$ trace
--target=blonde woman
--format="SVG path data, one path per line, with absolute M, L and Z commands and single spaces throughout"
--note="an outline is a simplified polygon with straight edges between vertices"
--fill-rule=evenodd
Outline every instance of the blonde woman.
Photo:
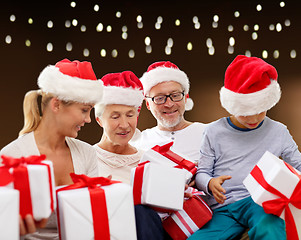
M 90 62 L 69 61 L 67 58 L 53 65 L 47 66 L 41 73 L 38 79 L 39 90 L 30 91 L 25 95 L 24 102 L 24 126 L 19 134 L 19 138 L 10 143 L 1 150 L 0 154 L 16 157 L 45 154 L 49 160 L 53 163 L 56 186 L 71 184 L 72 181 L 69 175 L 72 172 L 79 174 L 85 174 L 92 177 L 98 176 L 98 169 L 95 149 L 90 145 L 82 141 L 76 139 L 81 128 L 87 123 L 91 123 L 90 113 L 95 103 L 100 101 L 102 97 L 103 83 L 96 78 Z M 58 239 L 56 224 L 56 219 L 53 214 L 48 221 L 45 219 L 38 223 L 33 221 L 32 216 L 28 215 L 24 221 L 20 220 L 20 232 L 22 236 L 28 233 L 36 233 L 26 235 L 24 239 Z M 41 111 L 40 113 L 38 100 L 41 95 Z M 40 227 L 46 227 L 43 229 L 37 229 Z

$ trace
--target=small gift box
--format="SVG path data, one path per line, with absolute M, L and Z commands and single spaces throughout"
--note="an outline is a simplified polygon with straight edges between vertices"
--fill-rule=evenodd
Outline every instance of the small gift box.
M 182 210 L 183 206 L 185 183 L 185 179 L 186 171 L 182 169 L 174 168 L 159 164 L 147 162 L 145 162 L 138 165 L 137 167 L 132 169 L 131 176 L 131 185 L 133 186 L 134 204 L 143 204 L 152 206 L 157 208 L 157 210 L 164 211 L 164 209 L 171 210 Z
M 158 145 L 155 146 L 151 149 L 145 152 L 142 157 L 140 162 L 147 162 L 147 161 L 160 164 L 164 164 L 173 167 L 185 169 L 187 171 L 186 176 L 187 181 L 188 183 L 195 174 L 197 170 L 197 169 L 196 165 L 192 162 L 188 160 L 187 160 L 170 150 L 170 148 L 173 144 L 173 142 L 160 146 Z
M 58 189 L 57 194 L 58 206 L 57 211 L 60 239 L 65 240 L 80 240 L 84 239 L 105 240 L 121 240 L 136 239 L 136 230 L 133 199 L 132 190 L 130 186 L 126 184 L 101 177 L 95 178 L 90 178 L 84 175 L 78 175 L 71 173 L 74 184 Z
M 5 187 L 0 187 L 0 239 L 18 240 L 20 238 L 19 231 L 19 191 Z M 0 175 L 1 179 L 2 175 Z
M 166 231 L 173 240 L 184 240 L 186 239 L 203 226 L 212 218 L 212 212 L 210 208 L 198 194 L 196 194 L 191 198 L 185 201 L 183 206 L 183 210 L 172 213 L 168 218 L 163 221 L 163 226 Z
M 243 182 L 250 193 L 254 202 L 255 202 L 263 207 L 266 213 L 277 215 L 285 220 L 286 224 L 287 240 L 294 240 L 301 239 L 301 174 L 291 166 L 274 155 L 267 151 L 261 158 L 257 164 Z
M 48 218 L 54 210 L 56 206 L 55 198 L 54 179 L 53 169 L 51 161 L 44 161 L 46 157 L 44 154 L 40 156 L 33 156 L 17 158 L 14 158 L 6 156 L 1 156 L 3 165 L 0 168 L 1 173 L 11 177 L 12 182 L 9 186 L 19 191 L 20 193 L 20 215 L 24 218 L 27 214 L 31 214 L 35 220 L 39 221 L 44 218 Z

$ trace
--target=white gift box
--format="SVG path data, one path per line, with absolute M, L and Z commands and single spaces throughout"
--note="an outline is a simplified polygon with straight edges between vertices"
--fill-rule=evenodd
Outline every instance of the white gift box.
M 148 205 L 159 208 L 174 210 L 178 211 L 183 209 L 184 194 L 185 186 L 185 180 L 187 171 L 182 169 L 175 168 L 171 168 L 167 166 L 159 164 L 153 163 L 146 163 L 144 164 L 132 169 L 131 174 L 131 184 L 133 187 L 134 200 L 135 204 L 141 204 Z M 143 169 L 143 174 L 137 174 L 137 168 Z M 140 189 L 139 184 L 141 187 Z
M 261 158 L 255 167 L 260 169 L 263 175 L 266 182 L 271 186 L 277 190 L 289 199 L 292 195 L 297 185 L 301 181 L 297 174 L 301 174 L 296 169 L 296 175 L 291 171 L 284 161 L 280 159 L 271 153 L 267 151 Z M 243 182 L 246 187 L 250 193 L 253 200 L 258 204 L 262 206 L 264 202 L 271 200 L 278 199 L 280 197 L 268 191 L 256 181 L 251 172 L 246 178 Z M 298 234 L 301 240 L 301 210 L 289 203 L 288 205 L 293 215 Z M 283 210 L 280 217 L 285 220 L 285 210 Z
M 57 195 L 61 238 L 63 240 L 80 240 L 84 239 L 87 240 L 94 239 L 94 234 L 92 210 L 90 200 L 90 194 L 88 188 L 87 187 L 71 190 L 65 190 L 59 191 Z M 100 187 L 105 191 L 105 196 L 109 223 L 110 239 L 113 240 L 136 240 L 136 230 L 133 199 L 132 190 L 128 184 L 121 183 L 118 183 L 107 186 Z
M 50 168 L 50 177 L 49 174 L 47 165 L 31 164 L 26 165 L 28 173 L 28 177 L 29 181 L 32 210 L 34 219 L 38 221 L 44 218 L 48 218 L 52 212 L 51 204 L 53 205 L 53 209 L 57 208 L 56 207 L 55 192 L 55 186 L 53 168 L 52 161 L 45 160 L 40 162 L 43 164 L 47 164 Z M 13 175 L 14 168 L 10 168 L 9 170 Z M 14 184 L 9 184 L 10 187 L 14 188 Z M 52 184 L 51 188 L 53 192 L 50 192 L 50 184 Z M 19 200 L 22 201 L 22 198 Z M 52 194 L 52 199 L 51 197 Z
M 7 240 L 17 240 L 20 238 L 19 231 L 20 233 L 19 226 L 19 191 L 5 187 L 0 187 L 0 239 Z

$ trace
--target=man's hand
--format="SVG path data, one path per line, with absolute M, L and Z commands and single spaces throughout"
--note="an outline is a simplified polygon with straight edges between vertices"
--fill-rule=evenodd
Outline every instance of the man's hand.
M 37 228 L 43 228 L 46 226 L 48 219 L 43 219 L 40 221 L 35 221 L 32 216 L 33 215 L 28 214 L 27 216 L 26 214 L 24 221 L 20 215 L 19 221 L 20 223 L 20 236 L 25 235 L 29 233 L 33 233 L 36 232 Z
M 225 180 L 228 180 L 232 178 L 232 177 L 228 175 L 224 175 L 222 176 L 218 176 L 220 177 L 213 178 L 210 180 L 208 185 L 209 189 L 212 193 L 216 201 L 221 204 L 224 203 L 224 202 L 226 198 L 224 194 L 226 193 L 225 189 L 222 186 Z

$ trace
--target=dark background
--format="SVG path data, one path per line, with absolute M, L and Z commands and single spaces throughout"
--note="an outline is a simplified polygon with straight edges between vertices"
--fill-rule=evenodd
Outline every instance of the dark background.
M 282 89 L 282 97 L 279 103 L 268 112 L 268 116 L 287 125 L 297 144 L 301 145 L 301 130 L 299 125 L 301 118 L 301 66 L 300 62 L 301 50 L 301 29 L 300 1 L 283 1 L 286 6 L 280 7 L 280 1 L 225 1 L 191 1 L 148 1 L 78 0 L 75 7 L 71 7 L 71 1 L 0 1 L 0 69 L 1 73 L 0 90 L 1 111 L 0 148 L 16 138 L 23 125 L 23 98 L 26 92 L 37 88 L 37 77 L 43 68 L 64 58 L 72 60 L 91 61 L 97 77 L 101 78 L 106 73 L 132 70 L 139 78 L 152 62 L 162 60 L 169 60 L 173 62 L 190 77 L 191 85 L 190 96 L 194 101 L 195 105 L 193 110 L 184 114 L 187 120 L 207 123 L 229 114 L 220 106 L 218 90 L 222 87 L 225 69 L 238 54 L 245 54 L 246 50 L 250 51 L 252 56 L 262 57 L 263 50 L 268 51 L 268 57 L 264 60 L 276 67 L 279 75 L 279 82 Z M 93 144 L 99 141 L 102 131 L 95 122 L 93 111 L 92 122 L 82 129 L 78 138 Z M 156 125 L 155 121 L 144 105 L 143 106 L 138 125 L 141 130 Z M 207 38 L 212 38 L 215 54 L 209 56 L 206 44 Z M 170 56 L 164 53 L 168 38 L 174 39 Z M 144 38 L 149 36 L 151 40 L 152 52 L 146 54 Z M 235 37 L 234 54 L 228 54 L 229 38 Z M 78 20 L 78 25 L 65 28 L 65 20 Z M 269 25 L 281 23 L 282 31 L 269 30 Z M 164 18 L 160 29 L 154 29 L 158 16 Z M 218 28 L 212 27 L 213 15 L 219 15 Z M 194 29 L 193 16 L 197 16 L 201 25 L 199 29 Z M 143 28 L 138 28 L 136 19 L 139 14 L 142 18 Z M 127 26 L 127 40 L 121 38 L 123 26 Z M 105 29 L 101 32 L 97 32 L 96 27 L 100 21 Z M 53 50 L 47 52 L 46 45 L 52 42 Z M 118 57 L 112 57 L 111 53 L 114 48 L 118 51 Z M 67 42 L 72 43 L 72 51 L 66 51 Z M 290 58 L 291 49 L 297 52 L 296 58 Z M 274 58 L 273 53 L 276 49 L 280 52 L 279 58 Z M 128 52 L 134 49 L 135 57 L 130 59 Z M 89 56 L 83 56 L 83 49 L 89 49 Z M 256 41 L 251 36 L 254 31 L 259 35 Z M 191 51 L 187 51 L 187 45 L 190 41 L 193 47 Z M 106 50 L 106 56 L 102 57 L 100 53 L 101 48 Z M 5 40 L 8 34 L 12 40 L 8 45 Z M 53 22 L 53 28 L 46 27 L 49 20 Z M 181 25 L 175 26 L 175 19 L 180 19 Z M 228 32 L 228 25 L 233 25 L 234 31 Z M 255 9 L 259 3 L 262 7 L 261 12 Z M 109 24 L 112 28 L 111 33 L 105 30 Z M 243 25 L 249 25 L 249 30 L 244 32 Z M 25 40 L 30 40 L 31 46 L 25 46 Z M 81 31 L 81 25 L 86 25 L 86 32 Z M 99 7 L 99 11 L 93 11 L 96 3 Z M 290 26 L 285 26 L 285 20 L 290 20 Z M 255 23 L 259 26 L 258 31 L 253 30 Z M 10 21 L 11 14 L 16 17 L 15 21 Z M 235 11 L 240 13 L 239 17 L 234 16 Z M 34 21 L 31 25 L 28 21 L 29 17 Z M 119 10 L 121 17 L 115 17 Z

